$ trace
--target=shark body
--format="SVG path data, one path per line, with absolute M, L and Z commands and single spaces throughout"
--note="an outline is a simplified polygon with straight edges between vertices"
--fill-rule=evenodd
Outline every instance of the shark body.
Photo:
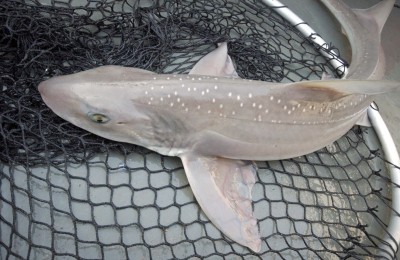
M 369 46 L 363 51 L 353 53 L 353 60 L 346 80 L 330 80 L 287 83 L 272 83 L 238 78 L 231 60 L 227 53 L 227 46 L 224 42 L 218 48 L 201 59 L 188 75 L 157 74 L 141 69 L 112 66 L 106 66 L 70 75 L 55 77 L 41 83 L 39 89 L 45 103 L 59 116 L 82 128 L 108 139 L 140 145 L 164 155 L 180 157 L 194 194 L 201 207 L 210 219 L 222 232 L 235 241 L 257 252 L 261 250 L 261 241 L 256 220 L 253 215 L 251 204 L 251 190 L 255 182 L 256 167 L 247 160 L 270 160 L 290 158 L 313 152 L 330 144 L 342 136 L 356 123 L 363 123 L 373 95 L 393 90 L 400 86 L 395 82 L 369 80 L 379 78 L 383 71 L 380 44 L 376 55 L 365 56 L 377 46 Z M 321 0 L 337 15 L 353 11 L 343 4 L 335 5 L 338 1 Z M 344 28 L 352 44 L 358 36 Z M 359 16 L 356 26 L 365 26 L 358 21 L 365 16 Z M 358 55 L 364 55 L 368 62 L 362 59 Z M 388 5 L 383 9 L 387 13 Z

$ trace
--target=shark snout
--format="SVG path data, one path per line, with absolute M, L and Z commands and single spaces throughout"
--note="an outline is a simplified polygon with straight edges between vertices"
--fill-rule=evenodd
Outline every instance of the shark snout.
M 49 83 L 48 85 L 47 81 L 44 81 L 40 83 L 38 87 L 38 90 L 42 97 L 42 98 L 44 97 L 46 93 L 48 88 L 49 88 Z
M 53 107 L 52 104 L 58 102 L 62 94 L 59 92 L 62 92 L 60 87 L 56 84 L 53 83 L 55 83 L 53 79 L 49 79 L 40 83 L 38 87 L 38 91 L 39 91 L 43 100 L 48 106 Z
M 39 84 L 38 89 L 45 104 L 49 107 L 56 112 L 63 112 L 59 111 L 71 106 L 74 100 L 71 89 L 71 84 L 69 83 L 68 76 L 65 77 L 61 76 L 59 77 L 55 77 L 44 81 Z

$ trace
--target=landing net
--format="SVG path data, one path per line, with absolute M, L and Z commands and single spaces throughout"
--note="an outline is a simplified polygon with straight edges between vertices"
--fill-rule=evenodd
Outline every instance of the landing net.
M 281 161 L 258 162 L 257 182 L 253 190 L 253 206 L 263 242 L 259 255 L 225 237 L 202 212 L 194 198 L 179 159 L 160 155 L 141 147 L 106 140 L 78 128 L 58 117 L 44 104 L 37 90 L 38 83 L 49 77 L 68 74 L 108 64 L 142 68 L 159 73 L 187 73 L 201 57 L 216 48 L 218 42 L 227 41 L 229 51 L 241 78 L 280 82 L 320 79 L 323 72 L 340 77 L 340 69 L 332 68 L 328 60 L 320 54 L 320 48 L 260 1 L 202 0 L 198 1 L 66 0 L 7 0 L 0 3 L 0 259 L 11 259 L 180 259 L 375 259 L 381 253 L 380 246 L 387 243 L 384 236 L 395 242 L 386 229 L 392 214 L 399 216 L 391 207 L 392 183 L 386 170 L 377 138 L 373 129 L 355 127 L 330 147 L 305 156 Z M 390 245 L 384 249 L 388 260 L 398 249 Z M 330 51 L 334 46 L 323 46 Z

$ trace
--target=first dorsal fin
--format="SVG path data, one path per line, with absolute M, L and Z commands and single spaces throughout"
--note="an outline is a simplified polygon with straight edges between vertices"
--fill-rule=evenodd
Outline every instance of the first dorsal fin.
M 381 32 L 395 3 L 395 0 L 384 0 L 369 8 L 365 9 L 353 9 L 354 12 L 359 16 L 368 17 L 368 18 L 372 17 L 376 22 L 378 26 L 379 30 L 379 32 Z
M 227 49 L 227 44 L 228 43 L 224 42 L 219 44 L 218 48 L 213 51 L 209 53 L 198 61 L 189 73 L 192 74 L 214 76 L 239 77 L 235 69 L 231 58 L 228 54 Z

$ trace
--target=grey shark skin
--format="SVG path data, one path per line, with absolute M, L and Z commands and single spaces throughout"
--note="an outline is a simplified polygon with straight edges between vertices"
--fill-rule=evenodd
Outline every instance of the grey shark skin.
M 385 67 L 384 55 L 381 43 L 381 32 L 388 17 L 394 5 L 395 0 L 384 0 L 372 7 L 367 9 L 352 9 L 342 1 L 334 0 L 320 0 L 332 13 L 336 18 L 342 27 L 342 31 L 347 35 L 351 46 L 352 54 L 351 64 L 346 75 L 342 78 L 347 79 L 383 79 Z
M 249 160 L 270 160 L 290 158 L 310 153 L 330 144 L 342 136 L 356 123 L 363 123 L 373 95 L 398 89 L 400 83 L 383 81 L 361 80 L 330 80 L 287 83 L 273 83 L 239 79 L 227 51 L 227 46 L 224 42 L 218 48 L 201 59 L 188 75 L 162 75 L 140 69 L 115 66 L 106 66 L 70 75 L 55 77 L 40 83 L 39 90 L 44 101 L 57 115 L 86 130 L 108 139 L 140 145 L 164 155 L 180 157 L 193 192 L 202 209 L 214 224 L 231 239 L 257 252 L 261 250 L 261 241 L 257 224 L 252 212 L 251 191 L 255 181 L 256 168 Z M 367 63 L 376 67 L 376 61 L 367 59 Z M 358 67 L 354 62 L 361 59 L 353 59 L 351 66 Z M 372 73 L 377 70 L 366 68 Z M 378 56 L 367 56 L 374 59 Z

